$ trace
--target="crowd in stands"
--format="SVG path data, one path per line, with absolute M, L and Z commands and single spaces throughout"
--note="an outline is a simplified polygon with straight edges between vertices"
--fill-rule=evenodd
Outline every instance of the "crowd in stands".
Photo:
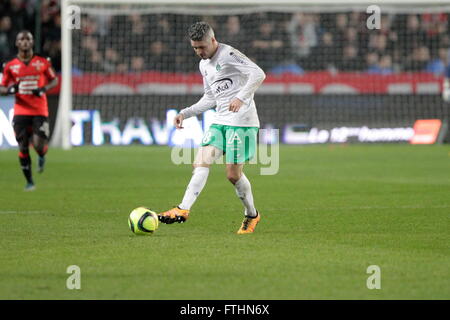
M 56 70 L 59 71 L 61 67 L 61 18 L 60 14 L 59 1 L 55 0 L 0 0 L 0 65 L 15 56 L 17 52 L 15 45 L 15 41 L 17 33 L 23 30 L 28 30 L 40 38 L 36 42 L 37 46 L 35 52 L 52 58 L 52 62 Z M 35 34 L 35 29 L 37 22 L 40 26 L 40 30 L 39 35 Z M 40 14 L 37 21 L 36 8 L 40 3 Z
M 97 72 L 140 72 L 150 70 L 170 72 L 197 72 L 198 60 L 190 46 L 186 30 L 193 21 L 203 20 L 209 22 L 215 30 L 217 40 L 231 45 L 245 53 L 267 72 L 278 74 L 287 72 L 298 74 L 314 71 L 347 72 L 365 72 L 373 74 L 385 74 L 422 71 L 443 75 L 449 62 L 450 34 L 449 14 L 401 14 L 381 15 L 381 29 L 368 30 L 366 23 L 368 15 L 363 12 L 333 13 L 265 13 L 222 16 L 199 16 L 171 14 L 82 15 L 81 30 L 73 30 L 73 58 L 74 70 L 79 73 L 86 71 Z M 0 0 L 0 60 L 4 61 L 16 53 L 14 42 L 17 32 L 24 29 L 34 32 L 36 23 L 36 5 L 40 2 L 40 42 L 37 52 L 51 57 L 57 72 L 61 66 L 60 15 L 59 2 L 55 0 Z

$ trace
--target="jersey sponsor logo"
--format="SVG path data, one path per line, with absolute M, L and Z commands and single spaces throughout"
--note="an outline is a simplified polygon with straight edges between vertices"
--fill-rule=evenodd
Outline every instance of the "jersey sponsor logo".
M 216 70 L 218 73 L 221 69 L 221 67 L 219 63 L 217 63 L 216 66 Z
M 27 75 L 25 76 L 21 76 L 17 78 L 19 80 L 17 81 L 32 80 L 39 80 L 40 76 L 38 75 Z
M 32 94 L 32 90 L 33 90 L 38 88 L 38 81 L 36 80 L 21 80 L 19 83 L 19 94 L 30 95 Z
M 212 85 L 213 87 L 215 84 L 215 93 L 218 94 L 223 92 L 229 89 L 233 84 L 233 82 L 231 78 L 223 78 L 213 82 Z

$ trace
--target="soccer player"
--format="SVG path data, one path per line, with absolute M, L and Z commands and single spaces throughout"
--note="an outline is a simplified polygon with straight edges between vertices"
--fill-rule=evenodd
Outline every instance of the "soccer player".
M 25 191 L 31 191 L 35 189 L 34 182 L 32 176 L 31 159 L 28 145 L 32 144 L 39 157 L 38 162 L 38 172 L 43 172 L 45 161 L 45 155 L 48 149 L 49 132 L 48 115 L 48 106 L 45 92 L 56 86 L 59 82 L 50 63 L 50 59 L 34 54 L 33 49 L 34 40 L 33 36 L 30 32 L 25 30 L 18 33 L 16 39 L 16 45 L 18 49 L 18 53 L 16 57 L 3 65 L 3 76 L 0 85 L 0 95 L 15 94 L 15 99 L 13 123 L 13 127 L 19 147 L 19 161 L 24 175 L 27 181 Z
M 205 134 L 193 165 L 193 174 L 188 185 L 181 203 L 175 208 L 159 214 L 160 221 L 164 223 L 184 222 L 188 219 L 190 210 L 206 183 L 210 165 L 225 153 L 227 178 L 234 185 L 236 193 L 245 207 L 243 223 L 237 233 L 242 234 L 252 233 L 260 219 L 260 215 L 255 206 L 250 182 L 243 172 L 244 162 L 251 159 L 256 152 L 257 135 L 259 127 L 259 119 L 253 98 L 254 94 L 265 78 L 265 74 L 262 69 L 240 52 L 232 47 L 217 41 L 212 28 L 206 22 L 197 22 L 189 27 L 188 32 L 190 39 L 191 45 L 197 55 L 201 58 L 199 68 L 203 77 L 204 95 L 197 103 L 187 108 L 182 109 L 174 119 L 174 126 L 178 129 L 182 128 L 183 120 L 202 113 L 216 106 L 215 118 L 209 130 Z

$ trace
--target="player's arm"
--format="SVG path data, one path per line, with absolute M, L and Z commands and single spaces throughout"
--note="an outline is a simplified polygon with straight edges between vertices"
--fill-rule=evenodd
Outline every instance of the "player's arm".
M 238 93 L 234 99 L 230 103 L 229 111 L 237 112 L 244 103 L 248 103 L 252 96 L 262 83 L 266 77 L 266 76 L 263 70 L 243 54 L 236 50 L 231 50 L 226 60 L 226 63 L 237 69 L 237 70 L 246 75 L 248 79 L 246 83 Z
M 18 83 L 16 84 L 14 84 L 8 87 L 0 85 L 0 95 L 11 95 L 17 93 L 18 89 Z
M 188 118 L 202 113 L 216 106 L 216 101 L 211 89 L 207 83 L 205 79 L 203 79 L 203 83 L 205 91 L 204 95 L 202 97 L 198 102 L 191 106 L 187 108 L 182 109 L 178 115 L 174 119 L 174 126 L 179 129 L 182 128 L 182 124 L 183 120 Z
M 44 74 L 48 80 L 47 84 L 41 87 L 35 88 L 37 89 L 32 90 L 32 93 L 37 96 L 41 96 L 46 92 L 50 90 L 58 85 L 58 79 L 51 65 L 50 58 L 47 58 L 48 64 L 46 70 L 45 69 Z
M 12 80 L 14 78 L 12 78 L 8 68 L 7 69 L 5 63 L 3 66 L 3 74 L 0 85 L 0 95 L 8 95 L 17 93 L 18 89 L 19 83 L 16 83 L 9 86 L 8 85 Z
M 58 85 L 58 78 L 56 77 L 53 79 L 44 86 L 40 87 L 36 89 L 32 90 L 33 94 L 37 96 L 41 96 L 46 92 L 50 90 Z

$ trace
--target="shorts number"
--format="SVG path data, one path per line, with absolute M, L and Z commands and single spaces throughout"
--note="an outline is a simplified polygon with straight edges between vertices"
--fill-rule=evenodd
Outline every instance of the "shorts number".
M 205 135 L 202 141 L 204 143 L 208 143 L 210 141 L 212 134 L 209 130 Z

